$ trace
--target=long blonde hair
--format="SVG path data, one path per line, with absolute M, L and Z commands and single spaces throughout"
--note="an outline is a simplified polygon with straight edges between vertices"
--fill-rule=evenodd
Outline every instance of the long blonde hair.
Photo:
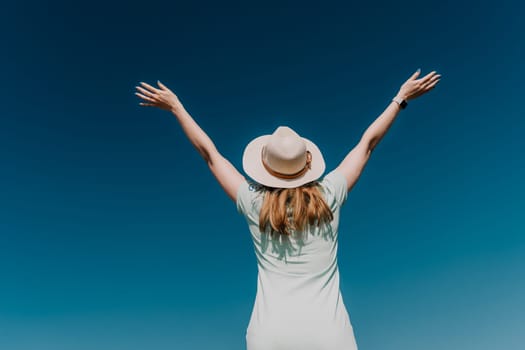
M 320 186 L 318 182 L 313 182 L 297 188 L 266 188 L 262 205 L 259 217 L 259 228 L 261 232 L 268 232 L 289 235 L 294 231 L 302 231 L 309 225 L 318 227 L 333 220 L 333 214 L 330 208 L 324 199 L 320 190 Z

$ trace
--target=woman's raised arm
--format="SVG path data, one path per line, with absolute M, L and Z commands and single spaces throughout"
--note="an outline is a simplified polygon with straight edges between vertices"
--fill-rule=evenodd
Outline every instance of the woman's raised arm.
M 159 81 L 157 82 L 160 88 L 160 90 L 146 83 L 141 82 L 142 87 L 139 86 L 135 87 L 141 92 L 134 93 L 145 101 L 140 103 L 141 106 L 150 106 L 155 107 L 172 112 L 179 122 L 184 132 L 192 144 L 207 163 L 211 171 L 221 186 L 232 200 L 236 202 L 236 197 L 237 191 L 240 185 L 245 179 L 230 162 L 219 153 L 213 142 L 195 121 L 187 111 L 174 93 Z
M 393 99 L 384 111 L 366 130 L 363 134 L 359 142 L 348 154 L 336 169 L 338 171 L 344 175 L 347 181 L 347 189 L 351 190 L 359 178 L 372 152 L 377 145 L 387 132 L 401 109 L 400 104 Z M 422 78 L 416 79 L 420 73 L 419 69 L 402 85 L 395 99 L 399 101 L 403 100 L 408 101 L 420 96 L 434 88 L 441 76 L 434 71 L 431 72 Z

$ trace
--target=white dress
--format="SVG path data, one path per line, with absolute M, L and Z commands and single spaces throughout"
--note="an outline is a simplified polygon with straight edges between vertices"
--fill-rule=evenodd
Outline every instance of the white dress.
M 338 229 L 340 208 L 346 200 L 347 194 L 346 180 L 342 174 L 332 171 L 320 181 L 324 196 L 334 215 L 334 219 L 330 224 L 320 228 L 312 228 L 302 233 L 295 233 L 291 236 L 277 235 L 275 239 L 259 231 L 259 213 L 263 198 L 261 187 L 254 183 L 243 182 L 237 193 L 237 208 L 246 218 L 253 241 L 258 267 L 257 291 L 254 305 L 246 334 L 247 350 L 356 350 L 357 348 L 352 325 L 339 288 L 339 273 L 337 261 Z

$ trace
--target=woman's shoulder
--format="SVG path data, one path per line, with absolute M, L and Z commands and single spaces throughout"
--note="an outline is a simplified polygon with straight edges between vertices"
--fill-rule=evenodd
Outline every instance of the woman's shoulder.
M 258 208 L 258 204 L 262 199 L 266 187 L 256 182 L 250 180 L 246 180 L 241 183 L 237 192 L 236 202 L 238 211 L 245 214 Z
M 325 194 L 326 198 L 330 205 L 336 204 L 341 207 L 346 201 L 348 192 L 347 189 L 346 179 L 343 174 L 334 169 L 325 175 L 319 182 Z

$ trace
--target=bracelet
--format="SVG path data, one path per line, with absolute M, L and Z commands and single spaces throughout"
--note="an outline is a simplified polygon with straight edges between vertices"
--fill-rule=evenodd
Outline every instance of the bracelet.
M 396 102 L 400 107 L 401 109 L 405 109 L 408 104 L 407 101 L 397 96 L 393 98 L 392 101 Z

